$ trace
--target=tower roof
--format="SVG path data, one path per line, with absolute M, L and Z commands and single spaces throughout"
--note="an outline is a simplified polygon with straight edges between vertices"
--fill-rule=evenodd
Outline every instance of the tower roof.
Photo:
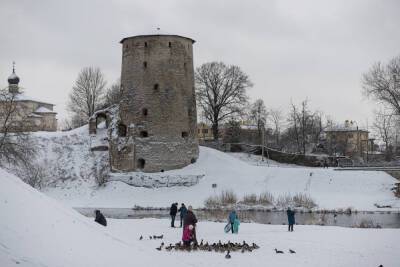
M 20 81 L 19 77 L 15 74 L 15 64 L 13 61 L 13 69 L 12 74 L 8 77 L 8 81 L 9 85 L 18 85 L 19 81 Z
M 125 40 L 140 37 L 174 37 L 183 38 L 189 40 L 193 43 L 196 41 L 188 37 L 178 35 L 170 34 L 145 34 L 143 35 L 137 35 L 123 38 L 120 42 L 121 43 L 123 43 Z

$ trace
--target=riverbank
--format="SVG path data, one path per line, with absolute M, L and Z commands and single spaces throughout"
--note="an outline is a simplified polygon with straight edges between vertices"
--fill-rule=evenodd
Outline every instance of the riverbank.
M 78 267 L 95 266 L 99 267 L 118 266 L 162 266 L 166 267 L 187 266 L 227 266 L 231 267 L 242 266 L 302 266 L 306 267 L 335 266 L 395 266 L 398 262 L 400 229 L 361 229 L 337 227 L 296 225 L 293 232 L 287 232 L 287 225 L 270 225 L 251 223 L 241 223 L 238 235 L 225 234 L 223 230 L 226 223 L 200 221 L 197 226 L 197 238 L 206 242 L 239 242 L 256 243 L 260 248 L 251 252 L 242 253 L 238 251 L 231 253 L 231 259 L 226 259 L 224 253 L 197 251 L 155 250 L 163 241 L 166 246 L 181 241 L 182 228 L 171 228 L 169 219 L 135 219 L 125 220 L 109 218 L 107 228 L 95 223 L 92 218 L 85 217 L 63 204 L 41 193 L 22 182 L 19 178 L 0 170 L 0 209 L 2 216 L 0 223 L 0 267 L 18 266 L 33 267 L 41 266 Z M 163 239 L 149 239 L 154 235 L 162 235 Z M 282 250 L 285 254 L 276 254 L 274 248 Z M 293 250 L 297 253 L 289 254 L 289 249 Z

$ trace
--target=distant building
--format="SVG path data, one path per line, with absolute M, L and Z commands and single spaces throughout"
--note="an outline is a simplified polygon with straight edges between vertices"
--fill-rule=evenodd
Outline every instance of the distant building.
M 340 155 L 354 157 L 363 157 L 370 150 L 369 148 L 373 146 L 373 139 L 369 139 L 369 132 L 354 125 L 354 122 L 346 120 L 344 125 L 341 126 L 331 127 L 325 130 L 326 143 L 327 149 L 329 154 L 334 155 Z
M 212 127 L 203 122 L 197 124 L 197 136 L 199 140 L 204 141 L 212 140 L 214 139 L 212 131 Z
M 0 111 L 6 108 L 6 105 L 12 104 L 15 109 L 13 122 L 16 126 L 11 128 L 11 131 L 57 131 L 57 121 L 56 117 L 57 113 L 53 111 L 54 104 L 52 104 L 37 100 L 28 96 L 20 90 L 19 83 L 20 79 L 15 72 L 14 66 L 12 73 L 8 78 L 8 92 L 7 99 L 4 98 L 0 99 Z

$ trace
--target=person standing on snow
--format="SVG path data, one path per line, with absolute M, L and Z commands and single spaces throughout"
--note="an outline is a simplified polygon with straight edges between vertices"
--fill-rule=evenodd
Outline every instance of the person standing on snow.
M 287 210 L 288 224 L 288 231 L 293 231 L 293 226 L 295 223 L 295 213 L 289 206 Z
M 239 219 L 238 218 L 237 214 L 235 210 L 232 210 L 229 215 L 228 218 L 228 222 L 229 222 L 231 226 L 231 231 L 233 235 L 234 231 L 235 221 Z
M 196 233 L 196 227 L 197 219 L 192 210 L 192 206 L 189 206 L 187 210 L 186 216 L 184 217 L 183 228 L 183 234 L 182 239 L 185 245 L 190 245 L 191 242 L 197 242 Z
M 104 226 L 107 226 L 107 222 L 104 216 L 100 211 L 101 210 L 95 210 L 95 222 L 96 222 Z
M 180 212 L 180 227 L 184 226 L 183 225 L 183 223 L 184 217 L 185 217 L 187 213 L 187 209 L 184 203 L 182 203 L 181 206 L 178 211 Z
M 174 225 L 176 215 L 178 210 L 177 207 L 178 203 L 173 203 L 171 206 L 170 210 L 171 222 L 171 226 L 172 228 L 176 227 Z

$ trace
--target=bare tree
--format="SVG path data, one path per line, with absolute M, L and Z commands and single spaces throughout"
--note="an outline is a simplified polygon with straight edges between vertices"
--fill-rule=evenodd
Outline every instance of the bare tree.
M 367 96 L 372 97 L 383 104 L 389 108 L 393 110 L 396 115 L 400 115 L 400 56 L 396 56 L 398 57 L 393 58 L 389 63 L 385 65 L 380 62 L 375 63 L 368 72 L 363 75 L 362 81 L 363 93 Z
M 72 113 L 85 121 L 87 121 L 90 116 L 92 116 L 95 111 L 100 108 L 103 103 L 104 91 L 106 84 L 103 74 L 99 68 L 90 67 L 86 67 L 81 70 L 69 96 L 68 108 Z
M 115 104 L 119 104 L 120 100 L 121 100 L 120 81 L 119 79 L 118 81 L 113 84 L 106 90 L 104 100 L 104 108 L 109 107 Z
M 295 104 L 291 103 L 291 110 L 289 114 L 288 120 L 291 126 L 288 129 L 288 134 L 289 138 L 294 138 L 296 144 L 298 153 L 306 154 L 307 147 L 313 139 L 312 137 L 315 132 L 315 125 L 319 123 L 323 124 L 320 119 L 313 113 L 309 109 L 307 100 L 303 100 L 299 109 Z M 321 131 L 317 131 L 319 135 Z
M 8 91 L 7 89 L 0 90 L 0 164 L 6 162 L 13 165 L 19 165 L 29 163 L 36 154 L 36 148 L 30 138 L 29 132 L 29 125 L 17 101 L 17 95 Z
M 268 114 L 263 100 L 262 99 L 258 99 L 251 105 L 250 110 L 250 114 L 249 114 L 251 121 L 257 125 L 259 139 L 261 137 L 262 133 L 262 128 L 265 127 Z
M 274 133 L 276 146 L 279 147 L 280 145 L 280 138 L 281 132 L 283 125 L 283 119 L 284 119 L 282 110 L 278 109 L 270 109 L 269 112 L 269 118 L 274 128 Z
M 213 62 L 209 63 L 206 63 L 197 68 L 195 74 L 197 100 L 198 104 L 202 109 L 207 120 L 212 123 L 212 127 L 214 140 L 218 140 L 219 134 L 219 123 L 236 115 L 241 113 L 247 101 L 246 89 L 252 86 L 252 84 L 248 76 L 237 66 L 227 66 L 221 62 Z
M 373 125 L 373 127 L 376 131 L 382 141 L 384 142 L 385 146 L 385 159 L 390 162 L 392 155 L 392 144 L 395 133 L 395 123 L 393 114 L 383 111 L 376 111 L 375 114 L 375 119 Z

